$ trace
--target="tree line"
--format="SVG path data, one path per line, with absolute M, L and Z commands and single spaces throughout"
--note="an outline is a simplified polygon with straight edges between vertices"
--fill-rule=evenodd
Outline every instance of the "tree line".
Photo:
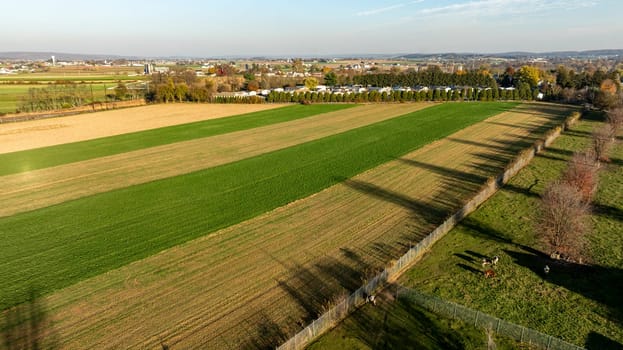
M 365 74 L 353 76 L 352 81 L 355 84 L 384 87 L 382 86 L 408 86 L 412 87 L 419 86 L 461 86 L 484 87 L 497 88 L 498 85 L 495 79 L 485 70 L 464 71 L 452 73 L 443 72 L 439 67 L 434 66 L 418 72 Z
M 574 154 L 560 178 L 548 184 L 541 198 L 540 215 L 536 223 L 536 232 L 544 247 L 552 259 L 582 263 L 590 258 L 586 243 L 591 230 L 590 223 L 591 205 L 598 186 L 599 171 L 602 163 L 609 162 L 608 153 L 615 141 L 618 133 L 623 127 L 623 108 L 617 108 L 607 111 L 607 122 L 593 131 L 591 147 L 583 151 Z
M 530 88 L 519 89 L 487 88 L 481 89 L 477 88 L 467 87 L 467 88 L 451 90 L 441 89 L 425 89 L 418 91 L 402 91 L 398 90 L 389 92 L 370 91 L 360 92 L 341 93 L 337 92 L 287 92 L 283 91 L 279 92 L 275 91 L 270 92 L 266 100 L 272 103 L 288 103 L 293 102 L 300 103 L 304 102 L 321 103 L 328 103 L 341 102 L 354 103 L 371 102 L 375 103 L 382 102 L 409 102 L 432 101 L 486 101 L 509 100 L 531 100 L 537 97 Z
M 31 112 L 61 109 L 75 107 L 83 105 L 92 102 L 92 91 L 87 86 L 75 84 L 55 84 L 42 88 L 29 88 L 26 96 L 22 97 L 18 105 L 18 112 Z

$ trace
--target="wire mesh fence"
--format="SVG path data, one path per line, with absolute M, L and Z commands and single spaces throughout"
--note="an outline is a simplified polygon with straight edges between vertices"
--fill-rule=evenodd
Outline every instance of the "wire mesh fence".
M 366 302 L 366 297 L 374 293 L 374 291 L 386 286 L 388 281 L 398 278 L 405 270 L 411 266 L 436 242 L 451 230 L 459 222 L 476 209 L 497 191 L 506 182 L 528 164 L 541 148 L 536 145 L 523 151 L 506 167 L 504 172 L 487 182 L 479 192 L 459 210 L 448 218 L 440 225 L 417 244 L 410 249 L 391 266 L 385 269 L 379 274 L 336 305 L 280 346 L 277 350 L 287 350 L 302 349 L 318 337 L 332 328 L 352 311 Z M 451 310 L 463 319 L 476 325 L 488 325 L 496 320 L 487 315 L 471 314 L 469 309 L 460 307 Z M 513 325 L 503 325 L 509 329 L 507 331 L 509 337 L 520 339 L 538 340 L 541 334 L 532 334 L 529 330 L 512 328 Z M 559 135 L 562 128 L 558 126 L 549 132 L 541 142 L 548 146 Z M 574 347 L 565 347 L 567 343 L 555 339 L 547 339 L 556 347 L 546 347 L 550 349 L 582 349 L 574 345 L 568 344 Z M 575 123 L 580 117 L 580 113 L 574 113 L 565 121 L 565 125 Z M 436 307 L 442 308 L 446 307 L 443 303 L 439 303 Z M 513 335 L 520 331 L 519 338 Z M 424 304 L 427 300 L 419 300 Z M 443 313 L 447 316 L 452 317 L 454 316 Z
M 424 294 L 408 288 L 400 287 L 398 291 L 398 298 L 415 304 L 443 317 L 459 320 L 479 328 L 493 331 L 497 334 L 505 337 L 514 339 L 520 342 L 536 346 L 550 350 L 580 350 L 584 348 L 564 341 L 560 339 L 523 326 L 508 322 L 501 319 L 461 305 L 432 296 Z

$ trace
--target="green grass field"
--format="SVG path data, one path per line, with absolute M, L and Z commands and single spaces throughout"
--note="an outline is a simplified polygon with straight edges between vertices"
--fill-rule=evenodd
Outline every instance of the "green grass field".
M 48 87 L 48 84 L 6 84 L 0 83 L 0 113 L 14 113 L 18 107 L 22 99 L 28 95 L 28 90 L 31 88 L 43 88 Z M 90 91 L 91 85 L 93 88 L 93 97 L 97 100 L 105 100 L 106 88 L 117 86 L 115 82 L 102 83 L 96 82 L 98 83 L 87 84 L 83 85 Z
M 121 80 L 126 81 L 144 80 L 145 76 L 141 75 L 113 74 L 100 74 L 84 73 L 82 74 L 73 72 L 71 73 L 41 73 L 23 74 L 0 76 L 0 82 L 18 82 L 22 83 L 33 82 L 54 82 L 58 81 L 87 82 L 113 82 Z
M 297 105 L 234 116 L 172 126 L 85 141 L 10 153 L 0 154 L 0 176 L 54 166 L 101 157 L 157 146 L 206 137 L 304 118 L 315 115 L 354 107 L 355 105 L 325 105 L 319 104 L 309 106 Z
M 589 237 L 589 248 L 595 265 L 588 267 L 571 264 L 563 265 L 554 263 L 542 252 L 533 230 L 540 194 L 548 182 L 558 177 L 573 152 L 586 148 L 590 143 L 590 132 L 597 122 L 593 120 L 584 120 L 561 137 L 547 151 L 538 156 L 507 185 L 437 244 L 425 258 L 402 277 L 399 283 L 470 307 L 592 349 L 621 349 L 623 342 L 623 309 L 620 298 L 623 287 L 623 191 L 623 146 L 619 146 L 602 172 L 600 188 L 596 197 L 592 219 L 594 228 Z M 481 257 L 500 256 L 496 279 L 486 280 L 482 277 Z M 543 272 L 544 264 L 550 264 L 551 271 L 547 276 Z
M 178 244 L 239 222 L 319 191 L 356 174 L 388 161 L 456 131 L 513 107 L 516 103 L 489 103 L 465 104 L 442 104 L 389 120 L 263 155 L 185 175 L 96 195 L 38 210 L 0 219 L 0 230 L 3 234 L 3 244 L 0 248 L 0 278 L 13 283 L 0 285 L 0 310 L 25 300 L 27 291 L 34 286 L 45 293 L 124 265 Z

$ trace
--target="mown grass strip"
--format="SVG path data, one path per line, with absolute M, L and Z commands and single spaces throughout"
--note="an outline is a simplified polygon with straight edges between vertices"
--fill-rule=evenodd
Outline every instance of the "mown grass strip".
M 309 106 L 297 105 L 234 116 L 172 126 L 108 137 L 36 149 L 0 154 L 0 176 L 65 164 L 157 146 L 206 137 L 304 118 L 320 114 L 354 107 L 355 105 L 313 105 Z
M 0 231 L 3 244 L 0 248 L 0 279 L 11 282 L 0 285 L 0 310 L 25 300 L 28 290 L 34 287 L 45 293 L 121 266 L 181 243 L 242 221 L 324 189 L 344 179 L 400 156 L 435 140 L 451 134 L 465 127 L 512 108 L 516 103 L 455 103 L 435 106 L 399 117 L 267 154 L 185 175 L 101 194 L 26 213 L 0 219 Z

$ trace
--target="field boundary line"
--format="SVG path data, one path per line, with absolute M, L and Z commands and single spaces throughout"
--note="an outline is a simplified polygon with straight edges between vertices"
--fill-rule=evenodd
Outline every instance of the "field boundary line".
M 97 102 L 94 104 L 81 106 L 60 110 L 55 110 L 26 113 L 13 113 L 0 117 L 0 124 L 11 123 L 16 123 L 35 120 L 45 119 L 91 113 L 112 110 L 114 110 L 144 106 L 148 103 L 143 99 L 136 99 L 138 100 L 117 101 L 101 102 Z
M 505 337 L 512 338 L 523 343 L 539 346 L 544 349 L 567 350 L 583 350 L 584 348 L 555 337 L 521 325 L 515 324 L 477 310 L 449 301 L 430 295 L 424 294 L 416 290 L 399 285 L 396 294 L 397 298 L 417 305 L 444 318 L 448 318 L 462 321 L 467 324 L 471 324 L 477 327 L 487 330 L 492 330 L 497 334 Z
M 541 151 L 550 145 L 564 131 L 580 119 L 582 113 L 575 111 L 559 125 L 552 128 L 531 146 L 519 152 L 516 156 L 499 175 L 490 177 L 478 192 L 461 208 L 447 219 L 396 261 L 351 294 L 331 308 L 277 348 L 279 350 L 296 350 L 304 348 L 317 338 L 334 327 L 358 307 L 366 303 L 368 297 L 397 279 L 409 268 L 414 264 L 439 240 L 443 237 L 463 219 L 475 210 L 524 167 Z

